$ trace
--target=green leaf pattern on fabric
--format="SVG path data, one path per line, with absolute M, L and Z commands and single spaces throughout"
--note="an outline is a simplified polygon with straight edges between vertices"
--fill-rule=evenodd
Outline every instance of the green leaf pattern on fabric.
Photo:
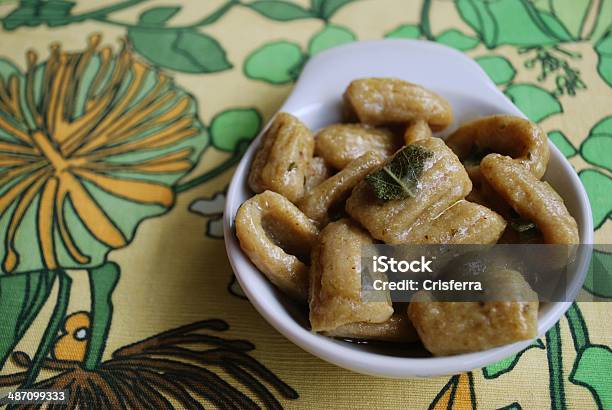
M 608 86 L 612 87 L 612 26 L 609 30 L 605 35 L 595 46 L 595 51 L 597 52 L 599 60 L 598 63 L 598 71 L 603 80 L 608 84 Z
M 554 44 L 559 41 L 543 22 L 541 17 L 534 8 L 532 4 L 526 0 L 498 0 L 494 1 L 482 0 L 457 0 L 455 4 L 461 16 L 476 32 L 488 48 L 494 48 L 501 45 L 532 46 Z
M 319 31 L 313 34 L 308 44 L 307 52 L 304 52 L 299 44 L 283 40 L 266 43 L 251 53 L 244 62 L 244 72 L 249 78 L 274 84 L 285 84 L 296 80 L 308 58 L 320 52 L 336 46 L 354 41 L 357 36 L 348 29 L 337 25 L 327 24 Z
M 597 166 L 603 167 L 612 172 L 612 155 L 609 154 L 612 152 L 612 116 L 608 116 L 597 123 L 591 130 L 588 137 L 583 142 L 580 148 L 581 154 L 585 161 Z
M 612 369 L 612 351 L 609 346 L 601 345 L 589 345 L 579 353 L 569 377 L 570 382 L 586 387 L 592 394 L 597 404 L 600 409 L 607 409 L 612 408 L 612 380 L 610 377 L 610 369 Z
M 588 39 L 593 42 L 597 42 L 604 36 L 609 33 L 612 28 L 610 22 L 612 19 L 612 0 L 600 0 L 599 3 L 593 2 L 593 6 L 598 6 L 597 13 L 596 21 L 591 33 L 588 33 Z
M 244 65 L 244 72 L 250 78 L 267 82 L 274 84 L 282 84 L 294 81 L 297 77 L 306 58 L 298 44 L 282 40 L 265 44 L 250 54 L 246 59 Z
M 581 154 L 583 158 L 592 164 L 605 168 L 610 171 L 612 171 L 612 155 L 610 154 L 612 151 L 612 134 L 592 134 L 585 140 L 581 146 Z
M 568 139 L 562 131 L 554 130 L 556 131 L 549 132 L 548 136 L 550 139 L 566 158 L 570 158 L 576 155 L 578 151 L 576 149 L 573 145 Z
M 476 47 L 479 43 L 478 39 L 467 35 L 455 29 L 450 29 L 443 32 L 436 38 L 436 42 L 455 48 L 462 51 L 467 51 L 472 49 Z
M 49 296 L 56 275 L 52 272 L 40 271 L 8 276 L 0 276 L 0 316 L 3 320 L 0 335 L 0 368 L 1 370 L 8 356 L 17 343 L 21 340 L 27 330 Z
M 551 11 L 563 25 L 565 29 L 569 32 L 574 39 L 580 39 L 581 33 L 587 14 L 592 6 L 592 0 L 550 0 Z
M 351 31 L 343 27 L 332 25 L 326 25 L 323 29 L 315 34 L 311 39 L 308 46 L 309 56 L 313 56 L 318 53 L 327 49 L 354 41 L 356 37 Z
M 213 145 L 218 149 L 224 151 L 233 152 L 241 141 L 249 141 L 256 137 L 261 128 L 262 122 L 261 116 L 257 110 L 253 108 L 237 108 L 226 110 L 216 115 L 213 119 L 210 126 L 210 132 Z
M 146 10 L 141 14 L 139 18 L 139 22 L 148 25 L 162 25 L 164 24 L 181 10 L 181 7 L 175 6 L 173 7 L 158 7 Z
M 581 180 L 584 185 L 590 200 L 593 214 L 593 222 L 596 229 L 600 228 L 612 215 L 612 196 L 608 194 L 612 186 L 612 180 L 609 175 L 596 169 L 585 169 L 579 173 Z M 583 140 L 579 150 L 582 157 L 586 162 L 612 172 L 612 131 L 612 116 L 607 116 L 594 125 L 591 129 L 587 138 Z
M 28 26 L 33 27 L 45 23 L 51 27 L 56 26 L 63 25 L 70 15 L 72 9 L 76 3 L 72 1 L 59 0 L 53 1 L 31 0 L 22 0 L 16 9 L 15 9 L 3 19 L 3 27 L 7 30 L 13 30 L 22 26 Z
M 609 194 L 612 192 L 612 178 L 604 173 L 594 169 L 587 169 L 579 172 L 580 178 L 585 188 L 591 204 L 593 216 L 593 222 L 595 229 L 600 228 L 606 221 L 612 217 L 612 195 Z
M 385 38 L 412 39 L 418 39 L 421 35 L 421 31 L 419 25 L 409 24 L 403 24 L 385 34 Z
M 607 252 L 594 249 L 591 262 L 587 276 L 583 287 L 592 294 L 598 297 L 605 298 L 612 298 L 612 253 Z
M 216 39 L 206 34 L 191 30 L 174 30 L 133 28 L 128 30 L 128 36 L 135 50 L 156 65 L 173 70 L 189 73 L 212 73 L 229 69 L 233 66 L 227 59 L 225 51 Z
M 494 55 L 489 55 L 487 56 L 477 57 L 475 60 L 487 74 L 496 85 L 502 85 L 511 82 L 514 78 L 516 74 L 516 71 L 508 59 L 502 56 Z
M 560 113 L 563 111 L 562 107 L 557 98 L 551 93 L 538 86 L 531 84 L 513 84 L 506 89 L 505 93 L 522 112 L 531 120 L 535 122 L 539 122 L 547 118 L 552 115 Z
M 506 373 L 510 371 L 516 366 L 520 359 L 525 353 L 531 349 L 536 348 L 541 349 L 545 349 L 543 342 L 539 339 L 538 339 L 526 348 L 519 352 L 495 363 L 482 368 L 483 376 L 487 379 L 493 379 L 497 378 Z
M 89 271 L 89 277 L 91 300 L 91 312 L 92 312 L 90 333 L 84 365 L 87 369 L 91 370 L 95 369 L 102 357 L 108 334 L 110 327 L 113 309 L 112 293 L 118 282 L 120 275 L 120 268 L 115 262 L 108 262 L 103 265 Z
M 308 18 L 315 16 L 310 11 L 296 4 L 290 2 L 279 0 L 260 0 L 248 4 L 248 7 L 268 18 L 279 21 L 287 21 Z
M 319 0 L 320 5 L 319 7 L 320 17 L 326 20 L 330 18 L 343 7 L 352 2 L 357 0 Z

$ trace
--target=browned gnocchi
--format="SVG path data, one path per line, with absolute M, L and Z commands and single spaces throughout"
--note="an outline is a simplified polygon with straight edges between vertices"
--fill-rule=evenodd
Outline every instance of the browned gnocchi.
M 472 184 L 465 170 L 454 153 L 445 145 L 444 141 L 438 138 L 430 138 L 418 141 L 414 144 L 427 149 L 433 153 L 432 157 L 425 161 L 422 174 L 419 180 L 413 196 L 398 200 L 382 201 L 375 196 L 369 184 L 365 181 L 361 181 L 354 189 L 346 204 L 346 209 L 349 214 L 369 231 L 373 238 L 392 244 L 405 243 L 410 236 L 410 229 L 421 214 L 427 210 L 440 213 L 457 201 L 464 198 L 471 190 Z
M 360 181 L 375 167 L 381 163 L 381 159 L 377 153 L 369 151 L 351 162 L 341 171 L 321 183 L 311 190 L 298 204 L 299 208 L 309 217 L 322 226 L 328 222 L 329 212 L 333 205 L 341 201 L 346 199 L 355 185 Z
M 390 124 L 398 123 L 405 124 L 420 118 L 425 119 L 433 131 L 443 130 L 453 121 L 453 114 L 449 103 L 443 98 L 432 91 L 415 84 L 395 78 L 367 78 L 352 81 L 344 94 L 344 99 L 350 111 L 355 113 L 360 122 L 373 125 Z
M 345 339 L 360 340 L 369 340 L 390 342 L 407 343 L 417 342 L 419 338 L 416 330 L 407 316 L 404 312 L 395 313 L 387 320 L 381 323 L 358 322 L 346 324 L 329 331 L 323 332 L 327 336 Z
M 314 223 L 287 199 L 281 195 L 271 191 L 266 191 L 251 198 L 241 205 L 236 216 L 236 233 L 242 248 L 252 261 L 274 284 L 294 298 L 305 301 L 308 294 L 308 267 L 297 257 L 301 254 L 303 258 L 310 253 L 311 248 L 317 240 L 318 230 Z
M 249 185 L 253 191 L 257 193 L 269 190 L 279 193 L 294 203 L 303 196 L 306 176 L 308 172 L 308 167 L 314 151 L 314 140 L 309 129 L 295 117 L 286 113 L 279 113 L 268 130 L 264 135 L 261 145 L 254 158 L 249 176 Z
M 370 272 L 362 266 L 363 248 L 377 244 L 412 245 L 404 254 L 409 256 L 413 245 L 524 243 L 577 244 L 580 240 L 576 223 L 560 197 L 548 183 L 540 181 L 549 163 L 548 139 L 540 127 L 524 119 L 503 114 L 474 120 L 461 126 L 445 140 L 432 134 L 448 127 L 454 119 L 450 104 L 444 98 L 418 85 L 394 78 L 371 78 L 352 81 L 344 93 L 344 109 L 351 124 L 333 124 L 313 133 L 297 118 L 284 112 L 277 115 L 262 139 L 251 165 L 248 184 L 256 194 L 245 202 L 236 213 L 235 226 L 241 248 L 272 284 L 297 301 L 308 303 L 304 310 L 313 332 L 348 340 L 410 343 L 419 342 L 433 355 L 449 355 L 476 351 L 536 337 L 539 298 L 519 271 L 507 268 L 506 260 L 491 261 L 482 281 L 496 284 L 486 301 L 441 301 L 439 292 L 419 290 L 408 304 L 392 303 L 390 290 L 382 289 L 383 297 L 372 301 L 364 296 L 363 273 L 385 280 L 385 274 Z M 454 264 L 460 262 L 458 254 L 446 255 L 444 277 L 462 278 Z M 522 233 L 530 229 L 529 239 Z
M 496 288 L 508 287 L 510 294 L 505 297 L 499 296 L 490 301 L 456 302 L 438 302 L 430 291 L 419 291 L 413 298 L 408 308 L 408 316 L 415 327 L 422 342 L 432 354 L 442 356 L 483 350 L 502 345 L 536 337 L 538 304 L 537 295 L 525 281 L 520 273 L 515 271 L 500 271 L 491 280 L 504 281 L 504 285 Z
M 441 213 L 433 207 L 423 212 L 410 228 L 408 235 L 404 238 L 403 243 L 424 244 L 492 244 L 498 241 L 505 229 L 506 223 L 502 217 L 488 208 L 465 200 L 459 200 Z
M 373 243 L 369 235 L 349 220 L 344 219 L 329 224 L 322 231 L 312 256 L 310 275 L 310 291 L 309 295 L 310 319 L 311 326 L 313 331 L 329 331 L 347 324 L 360 322 L 375 323 L 381 323 L 387 321 L 393 313 L 390 299 L 383 302 L 369 302 L 361 300 L 361 249 L 364 244 Z M 342 257 L 337 256 L 342 253 Z
M 327 179 L 332 175 L 332 171 L 328 165 L 322 157 L 314 156 L 309 162 L 306 172 L 304 186 L 304 190 L 306 193 L 309 192 L 314 188 Z
M 419 140 L 427 139 L 432 137 L 432 131 L 427 122 L 423 118 L 419 118 L 409 123 L 405 130 L 403 138 L 406 145 L 411 144 Z
M 548 183 L 538 180 L 531 172 L 509 157 L 498 154 L 488 154 L 481 163 L 481 171 L 485 179 L 500 196 L 521 216 L 533 222 L 542 233 L 545 243 L 552 244 L 579 244 L 578 228 L 575 220 L 569 213 L 562 199 Z
M 391 131 L 360 124 L 334 124 L 323 129 L 316 134 L 315 139 L 315 154 L 325 159 L 326 162 L 336 169 L 340 170 L 347 166 L 350 162 L 368 152 L 374 152 L 384 158 L 391 156 L 395 151 L 401 147 L 400 141 Z
M 517 162 L 533 173 L 539 179 L 544 175 L 549 159 L 549 150 L 547 136 L 538 125 L 528 120 L 518 117 L 507 115 L 494 115 L 471 121 L 461 126 L 446 139 L 446 143 L 458 156 L 464 163 L 470 174 L 475 173 L 478 168 L 479 160 L 487 153 L 498 153 L 510 156 Z

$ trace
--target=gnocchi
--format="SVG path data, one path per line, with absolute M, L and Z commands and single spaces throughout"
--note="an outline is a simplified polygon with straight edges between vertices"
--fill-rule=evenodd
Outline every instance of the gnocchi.
M 426 120 L 419 118 L 409 123 L 403 135 L 405 145 L 411 144 L 419 140 L 422 140 L 433 137 L 431 129 Z
M 352 161 L 368 152 L 374 152 L 385 158 L 389 157 L 401 146 L 397 137 L 388 130 L 384 129 L 378 129 L 370 126 L 359 124 L 335 124 L 325 128 L 317 133 L 315 139 L 315 154 L 320 156 L 334 168 L 340 170 L 344 168 Z
M 314 140 L 310 130 L 295 117 L 286 113 L 279 113 L 263 137 L 262 143 L 253 160 L 249 176 L 249 185 L 254 192 L 259 193 L 269 189 L 284 196 L 292 202 L 299 200 L 304 194 L 304 182 L 308 169 L 308 165 L 313 155 L 314 149 Z
M 472 184 L 465 170 L 454 153 L 446 146 L 443 140 L 436 138 L 428 138 L 414 143 L 433 152 L 433 157 L 426 163 L 414 196 L 401 200 L 381 201 L 374 196 L 369 186 L 365 181 L 361 181 L 354 189 L 346 204 L 346 210 L 352 217 L 368 230 L 373 238 L 392 244 L 397 244 L 406 242 L 410 236 L 410 228 L 420 215 L 427 210 L 440 213 L 457 201 L 464 198 L 471 190 Z
M 537 227 L 542 233 L 545 243 L 552 244 L 579 244 L 578 228 L 575 220 L 569 213 L 562 199 L 547 182 L 540 181 L 528 170 L 512 158 L 498 154 L 488 154 L 481 163 L 481 171 L 485 179 L 498 194 L 521 216 L 535 223 Z
M 331 176 L 331 170 L 325 161 L 322 157 L 315 156 L 310 160 L 306 171 L 304 187 L 304 191 L 307 193 Z
M 405 124 L 420 118 L 425 119 L 433 131 L 439 131 L 445 129 L 453 120 L 452 110 L 449 103 L 443 98 L 437 94 L 418 85 L 395 78 L 368 78 L 351 81 L 344 95 L 344 99 L 350 112 L 354 112 L 359 121 L 365 124 L 377 125 L 398 123 Z
M 311 248 L 317 240 L 319 232 L 315 224 L 287 199 L 280 194 L 270 191 L 266 191 L 247 200 L 238 210 L 235 221 L 236 233 L 242 248 L 256 266 L 279 288 L 297 300 L 306 301 L 308 293 L 308 268 L 296 255 L 286 252 L 285 249 L 297 254 L 308 255 Z
M 346 218 L 329 224 L 322 231 L 312 256 L 312 261 L 310 273 L 310 291 L 309 295 L 310 319 L 311 326 L 313 331 L 328 331 L 350 323 L 364 322 L 373 323 L 381 323 L 387 321 L 391 316 L 393 312 L 390 299 L 384 302 L 365 302 L 361 300 L 361 245 L 373 243 L 371 238 L 362 230 Z M 343 255 L 340 259 L 339 254 Z
M 410 343 L 417 342 L 419 339 L 416 330 L 406 315 L 402 313 L 394 313 L 387 321 L 380 323 L 359 322 L 346 324 L 329 331 L 323 332 L 327 336 L 346 339 L 367 340 L 375 340 L 389 342 Z
M 499 215 L 486 207 L 464 200 L 459 200 L 440 214 L 433 207 L 423 213 L 411 226 L 402 243 L 425 244 L 491 244 L 496 243 L 503 233 L 506 226 L 505 220 Z
M 546 170 L 550 156 L 546 134 L 537 125 L 518 117 L 495 115 L 464 123 L 445 140 L 432 135 L 447 128 L 453 120 L 451 106 L 444 98 L 418 85 L 394 78 L 369 78 L 352 81 L 344 93 L 344 112 L 352 124 L 332 124 L 313 134 L 296 116 L 279 112 L 266 132 L 251 164 L 248 185 L 256 194 L 242 204 L 235 217 L 236 235 L 245 254 L 278 289 L 303 305 L 313 332 L 341 339 L 406 343 L 420 342 L 431 354 L 443 356 L 477 351 L 536 337 L 539 298 L 519 271 L 507 269 L 509 262 L 505 257 L 485 261 L 477 254 L 458 251 L 442 255 L 443 272 L 429 272 L 436 280 L 465 278 L 464 267 L 473 266 L 467 256 L 486 266 L 482 282 L 496 285 L 484 290 L 486 301 L 442 300 L 442 289 L 417 291 L 408 305 L 392 303 L 390 290 L 384 287 L 376 300 L 366 298 L 362 288 L 362 272 L 374 279 L 386 279 L 385 273 L 365 271 L 362 261 L 364 247 L 373 249 L 376 243 L 411 245 L 393 249 L 396 257 L 415 256 L 414 245 L 491 244 L 511 242 L 524 243 L 575 244 L 580 242 L 577 225 L 561 198 L 547 182 L 540 181 Z M 525 224 L 516 229 L 518 218 Z M 529 240 L 522 232 L 529 229 Z
M 460 127 L 447 138 L 446 143 L 458 156 L 464 163 L 470 175 L 477 173 L 478 165 L 478 156 L 488 152 L 508 155 L 531 172 L 539 179 L 544 175 L 549 159 L 549 149 L 546 135 L 538 125 L 528 120 L 518 117 L 506 115 L 493 115 L 468 122 Z
M 435 355 L 442 356 L 464 353 L 483 350 L 502 345 L 536 337 L 537 333 L 537 319 L 538 305 L 537 296 L 525 281 L 519 272 L 507 270 L 498 273 L 492 280 L 503 281 L 503 285 L 496 288 L 509 287 L 510 298 L 500 296 L 498 300 L 482 302 L 438 302 L 430 291 L 419 291 L 413 298 L 407 309 L 408 316 L 415 327 L 420 339 L 428 350 Z M 514 297 L 518 301 L 511 301 Z
M 381 160 L 379 156 L 374 152 L 366 152 L 365 154 L 349 163 L 344 169 L 323 182 L 311 190 L 299 203 L 299 207 L 306 215 L 320 224 L 327 224 L 329 211 L 333 205 L 346 198 L 354 186 L 360 181 L 376 166 L 380 164 Z

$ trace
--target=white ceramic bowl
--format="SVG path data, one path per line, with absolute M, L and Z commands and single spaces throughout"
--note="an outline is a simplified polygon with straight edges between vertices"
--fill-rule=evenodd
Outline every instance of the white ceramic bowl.
M 475 117 L 501 113 L 526 117 L 495 86 L 482 69 L 472 60 L 456 50 L 432 42 L 409 40 L 384 40 L 358 42 L 325 51 L 312 58 L 305 67 L 292 93 L 280 109 L 296 116 L 312 129 L 316 130 L 341 119 L 341 95 L 352 79 L 367 77 L 396 77 L 420 84 L 437 92 L 449 101 L 455 114 L 455 121 L 451 128 L 444 131 L 446 135 L 460 124 Z M 479 352 L 445 357 L 409 357 L 397 351 L 383 350 L 367 344 L 357 344 L 336 340 L 310 332 L 307 327 L 307 317 L 288 299 L 272 286 L 243 253 L 234 232 L 233 221 L 239 206 L 252 195 L 246 183 L 250 164 L 261 135 L 251 145 L 238 167 L 228 190 L 224 218 L 225 243 L 230 262 L 241 286 L 251 302 L 263 317 L 282 334 L 305 350 L 329 362 L 360 373 L 397 378 L 447 375 L 482 367 L 502 359 L 528 346 L 532 341 L 524 341 Z M 592 244 L 593 232 L 591 211 L 587 195 L 575 171 L 556 147 L 551 143 L 551 155 L 545 179 L 559 192 L 578 224 L 581 243 Z M 555 324 L 570 306 L 570 302 L 555 302 L 542 305 L 539 312 L 538 331 L 540 336 Z M 582 286 L 590 259 L 588 251 L 578 254 L 577 270 L 573 273 L 571 286 L 577 290 Z

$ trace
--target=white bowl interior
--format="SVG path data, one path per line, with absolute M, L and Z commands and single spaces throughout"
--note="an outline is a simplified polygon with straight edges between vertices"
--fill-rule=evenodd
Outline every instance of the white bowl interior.
M 439 93 L 449 101 L 455 114 L 455 123 L 442 134 L 446 135 L 461 123 L 476 117 L 502 113 L 524 116 L 505 96 L 499 92 L 478 65 L 462 54 L 452 49 L 428 42 L 404 40 L 359 42 L 320 53 L 307 64 L 293 92 L 280 110 L 292 113 L 314 130 L 341 120 L 341 96 L 348 83 L 355 78 L 374 76 L 393 76 L 424 85 Z M 336 340 L 310 332 L 307 328 L 307 318 L 302 310 L 267 281 L 241 250 L 233 230 L 233 221 L 239 205 L 253 195 L 246 183 L 249 166 L 261 135 L 250 147 L 238 167 L 228 191 L 224 220 L 226 246 L 231 264 L 243 289 L 255 307 L 276 329 L 302 348 L 332 363 L 362 373 L 391 377 L 431 376 L 456 373 L 487 365 L 517 352 L 528 345 L 530 340 L 479 352 L 440 358 L 419 357 L 423 353 L 412 349 L 399 349 L 373 344 L 357 344 Z M 582 243 L 592 244 L 592 218 L 588 199 L 577 175 L 569 163 L 551 142 L 551 158 L 544 179 L 550 183 L 564 199 L 567 207 L 577 221 Z M 539 312 L 538 331 L 541 336 L 562 316 L 569 306 L 570 302 L 555 302 L 542 305 Z M 570 286 L 576 293 L 582 285 L 590 259 L 590 252 L 580 252 Z

